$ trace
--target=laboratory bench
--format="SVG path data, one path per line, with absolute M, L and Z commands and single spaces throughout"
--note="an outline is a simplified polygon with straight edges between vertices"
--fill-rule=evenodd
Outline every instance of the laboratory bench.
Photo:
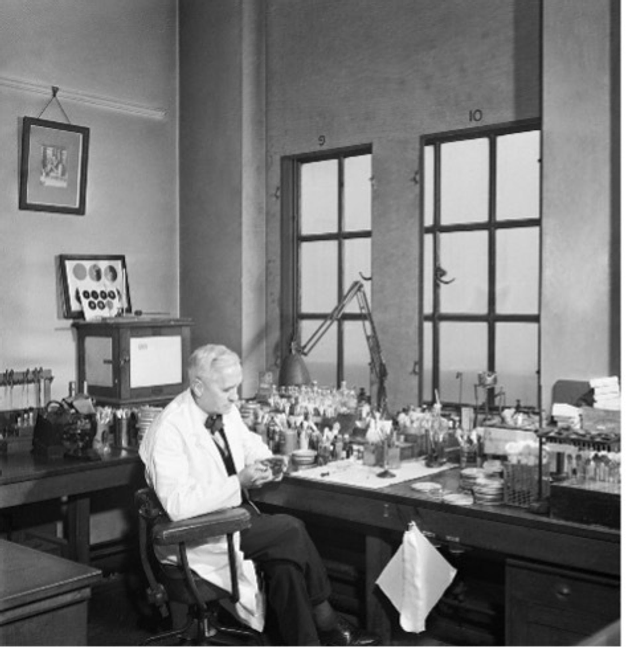
M 290 513 L 304 520 L 328 567 L 336 597 L 363 623 L 389 643 L 400 633 L 397 613 L 375 583 L 379 575 L 399 547 L 409 522 L 413 521 L 458 570 L 457 578 L 441 601 L 442 617 L 434 609 L 426 630 L 448 620 L 460 620 L 468 613 L 472 623 L 476 623 L 477 636 L 469 636 L 470 622 L 461 633 L 475 645 L 572 645 L 620 618 L 620 531 L 602 526 L 580 524 L 554 519 L 512 506 L 455 505 L 434 500 L 411 489 L 412 480 L 378 489 L 358 487 L 307 478 L 304 470 L 289 475 L 252 493 L 261 511 Z M 0 514 L 25 504 L 62 499 L 66 507 L 65 533 L 69 551 L 66 557 L 88 565 L 93 555 L 89 534 L 91 497 L 109 489 L 120 488 L 127 491 L 131 511 L 133 491 L 143 484 L 143 466 L 136 451 L 114 451 L 101 461 L 39 460 L 26 452 L 0 458 Z M 441 483 L 445 491 L 458 491 L 460 475 L 455 467 L 430 476 L 428 480 Z
M 495 576 L 490 586 L 494 623 L 503 627 L 485 638 L 496 645 L 572 645 L 620 618 L 620 531 L 613 529 L 561 521 L 511 506 L 454 505 L 431 499 L 412 490 L 410 481 L 375 490 L 305 478 L 306 471 L 286 476 L 280 485 L 269 485 L 253 496 L 255 500 L 265 511 L 293 513 L 312 525 L 322 543 L 330 535 L 340 539 L 343 533 L 362 539 L 362 553 L 364 618 L 369 629 L 377 631 L 387 643 L 398 634 L 398 616 L 376 584 L 376 580 L 401 543 L 402 535 L 411 520 L 443 552 L 453 566 L 459 567 L 458 577 L 463 579 L 466 566 L 471 579 L 482 573 Z M 445 491 L 458 491 L 460 478 L 458 469 L 448 469 L 428 479 L 441 483 Z M 460 594 L 453 618 L 462 610 L 464 597 L 470 603 L 471 597 Z

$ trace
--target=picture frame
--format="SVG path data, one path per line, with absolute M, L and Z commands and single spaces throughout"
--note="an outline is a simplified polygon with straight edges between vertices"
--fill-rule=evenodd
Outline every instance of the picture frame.
M 58 255 L 58 265 L 60 281 L 62 289 L 61 295 L 64 319 L 82 319 L 91 320 L 96 318 L 111 317 L 132 313 L 126 260 L 124 255 L 65 255 Z
M 19 209 L 84 215 L 86 208 L 86 198 L 89 142 L 90 130 L 86 127 L 29 117 L 24 117 L 22 124 L 22 140 L 19 185 Z

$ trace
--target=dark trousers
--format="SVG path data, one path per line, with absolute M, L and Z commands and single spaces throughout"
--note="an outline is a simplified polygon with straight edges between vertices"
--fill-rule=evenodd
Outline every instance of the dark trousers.
M 270 515 L 258 513 L 251 508 L 251 526 L 240 533 L 240 546 L 245 557 L 254 561 L 261 571 L 265 582 L 268 606 L 276 621 L 283 642 L 287 645 L 320 645 L 313 615 L 313 608 L 329 598 L 331 589 L 323 563 L 302 522 L 297 518 L 283 514 Z

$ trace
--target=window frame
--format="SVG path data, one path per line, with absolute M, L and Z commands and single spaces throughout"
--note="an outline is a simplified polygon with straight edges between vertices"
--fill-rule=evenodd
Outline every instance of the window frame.
M 339 302 L 349 287 L 342 286 L 344 263 L 341 242 L 356 239 L 368 239 L 372 242 L 372 229 L 343 231 L 344 221 L 344 168 L 343 161 L 348 158 L 363 155 L 373 155 L 373 148 L 371 143 L 317 152 L 311 152 L 281 157 L 281 251 L 280 314 L 280 354 L 283 359 L 289 354 L 294 338 L 301 345 L 299 323 L 302 318 L 306 320 L 324 320 L 329 313 L 302 312 L 299 287 L 300 283 L 300 242 L 337 241 L 339 250 L 337 274 L 337 291 L 335 305 Z M 338 197 L 338 228 L 336 232 L 330 232 L 300 235 L 300 169 L 303 164 L 338 159 L 339 188 Z M 337 322 L 337 387 L 344 375 L 343 321 L 361 322 L 365 320 L 361 313 L 346 311 Z
M 425 179 L 425 150 L 427 146 L 434 146 L 433 159 L 433 219 L 431 225 L 425 226 L 426 192 L 425 182 L 421 183 L 420 201 L 419 238 L 421 269 L 418 293 L 419 324 L 418 329 L 418 348 L 420 352 L 420 368 L 424 368 L 425 351 L 424 346 L 424 322 L 432 323 L 432 394 L 429 399 L 424 393 L 424 373 L 420 372 L 418 380 L 418 394 L 423 401 L 435 400 L 435 393 L 440 387 L 440 338 L 439 323 L 444 322 L 478 322 L 487 324 L 487 371 L 493 371 L 495 367 L 496 338 L 495 333 L 496 323 L 536 323 L 538 328 L 537 389 L 537 409 L 541 410 L 541 298 L 542 276 L 542 235 L 541 166 L 543 133 L 540 119 L 528 119 L 493 125 L 483 126 L 424 135 L 420 139 L 420 169 L 424 170 L 421 176 Z M 439 290 L 436 274 L 432 273 L 432 315 L 424 314 L 425 291 L 425 236 L 433 234 L 433 272 L 440 242 L 437 233 L 487 231 L 488 241 L 488 295 L 487 314 L 442 314 L 440 309 Z M 489 177 L 488 218 L 482 223 L 441 224 L 441 146 L 447 143 L 487 137 L 489 145 Z M 497 163 L 496 140 L 500 136 L 529 131 L 539 131 L 539 213 L 537 218 L 511 219 L 497 220 L 496 209 L 496 175 Z M 498 231 L 522 227 L 539 227 L 538 305 L 536 314 L 509 314 L 497 313 L 495 309 L 496 291 L 495 275 L 497 262 L 496 253 L 496 238 Z M 489 407 L 493 407 L 493 391 L 488 391 Z

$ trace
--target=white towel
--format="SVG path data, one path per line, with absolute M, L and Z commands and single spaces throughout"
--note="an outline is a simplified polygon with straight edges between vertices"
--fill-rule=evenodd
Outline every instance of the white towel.
M 390 600 L 400 614 L 400 624 L 404 631 L 416 633 L 424 631 L 426 618 L 455 577 L 456 571 L 419 530 L 412 521 L 403 537 L 402 545 L 384 569 L 377 580 L 377 584 Z

